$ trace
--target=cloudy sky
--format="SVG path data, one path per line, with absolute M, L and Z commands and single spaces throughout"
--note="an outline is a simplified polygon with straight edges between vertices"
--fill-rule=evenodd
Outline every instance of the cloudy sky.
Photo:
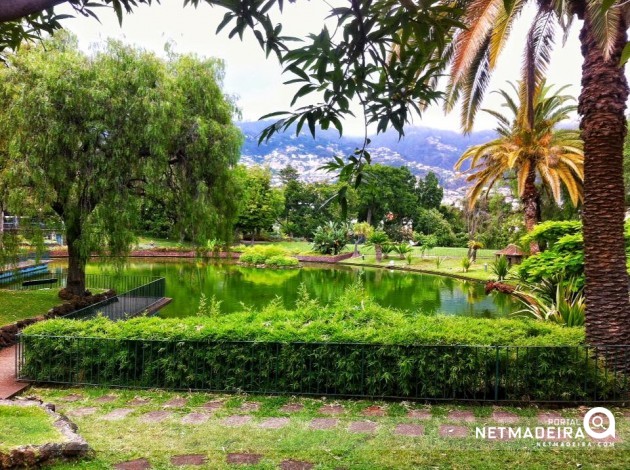
M 81 48 L 88 50 L 92 44 L 101 42 L 111 36 L 163 55 L 165 42 L 173 43 L 177 52 L 193 52 L 202 56 L 223 58 L 226 64 L 225 91 L 237 96 L 244 120 L 252 121 L 269 112 L 288 109 L 295 88 L 281 84 L 290 77 L 283 77 L 281 68 L 274 57 L 266 59 L 256 40 L 248 33 L 242 42 L 237 38 L 229 39 L 226 32 L 215 35 L 216 28 L 225 13 L 223 9 L 202 4 L 198 9 L 181 7 L 183 1 L 171 0 L 159 5 L 139 7 L 134 14 L 125 16 L 122 27 L 118 23 L 112 10 L 97 9 L 101 23 L 91 18 L 76 17 L 65 21 L 64 26 L 78 35 Z M 577 21 L 566 43 L 562 48 L 559 34 L 548 76 L 549 83 L 573 85 L 567 91 L 575 95 L 579 92 L 580 71 L 582 60 L 579 50 L 578 32 L 580 25 Z M 281 19 L 284 26 L 284 34 L 298 36 L 319 31 L 330 8 L 329 3 L 320 0 L 306 1 L 302 0 L 296 4 L 287 4 Z M 524 12 L 517 24 L 501 58 L 500 69 L 494 74 L 489 90 L 504 87 L 507 80 L 518 80 L 524 39 L 532 14 L 531 9 Z M 417 125 L 454 130 L 460 130 L 457 110 L 446 116 L 438 106 L 413 121 Z M 495 120 L 481 112 L 476 123 L 477 130 L 494 128 Z M 363 134 L 361 119 L 345 123 L 346 134 L 354 135 Z M 489 93 L 484 103 L 484 107 L 497 108 L 500 102 L 497 96 Z M 63 10 L 68 13 L 74 13 L 70 7 L 64 5 Z

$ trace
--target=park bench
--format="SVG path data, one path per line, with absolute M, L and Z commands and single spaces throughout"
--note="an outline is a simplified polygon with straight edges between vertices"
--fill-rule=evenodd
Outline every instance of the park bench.
M 23 282 L 22 285 L 23 287 L 41 285 L 54 284 L 58 282 L 58 278 L 45 278 L 47 279 L 28 280 Z

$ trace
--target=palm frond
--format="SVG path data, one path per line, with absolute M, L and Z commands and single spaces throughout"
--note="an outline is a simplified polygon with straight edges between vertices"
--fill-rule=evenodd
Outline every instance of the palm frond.
M 551 49 L 554 43 L 555 23 L 555 11 L 540 7 L 528 32 L 522 70 L 522 77 L 520 93 L 520 102 L 527 104 L 521 107 L 520 121 L 523 127 L 532 129 L 534 125 L 534 97 L 537 87 L 544 87 L 544 79 L 550 59 Z
M 474 60 L 478 55 L 479 50 L 488 37 L 494 22 L 501 8 L 503 8 L 503 0 L 473 0 L 466 9 L 466 17 L 463 23 L 469 28 L 457 35 L 454 41 L 454 52 L 450 74 L 452 82 L 456 84 L 466 76 Z
M 504 2 L 497 15 L 492 32 L 491 37 L 489 59 L 489 65 L 491 71 L 496 67 L 498 58 L 506 43 L 514 23 L 521 13 L 523 8 L 527 2 L 522 0 L 516 0 L 512 2 Z
M 594 36 L 603 54 L 605 60 L 609 60 L 614 49 L 617 39 L 618 31 L 621 19 L 621 10 L 615 2 L 605 2 L 602 0 L 591 0 L 586 2 L 587 6 L 587 14 L 590 19 L 590 25 Z

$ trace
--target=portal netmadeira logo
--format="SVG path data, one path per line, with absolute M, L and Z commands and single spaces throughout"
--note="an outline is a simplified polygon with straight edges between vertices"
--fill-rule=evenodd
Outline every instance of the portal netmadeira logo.
M 476 438 L 492 440 L 511 440 L 515 439 L 532 440 L 540 447 L 613 447 L 616 439 L 616 422 L 613 413 L 605 407 L 596 407 L 589 410 L 582 419 L 560 418 L 550 418 L 539 426 L 531 427 L 486 426 L 476 428 Z

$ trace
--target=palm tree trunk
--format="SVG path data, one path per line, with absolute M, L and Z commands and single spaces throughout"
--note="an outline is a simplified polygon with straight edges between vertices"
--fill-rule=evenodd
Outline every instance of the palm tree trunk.
M 596 345 L 630 345 L 630 302 L 624 238 L 624 207 L 623 148 L 626 131 L 625 109 L 628 96 L 628 87 L 623 67 L 619 67 L 620 54 L 627 40 L 625 21 L 621 19 L 617 33 L 617 39 L 614 50 L 609 60 L 605 60 L 594 37 L 588 11 L 580 35 L 582 54 L 584 58 L 582 70 L 582 89 L 579 99 L 578 111 L 581 117 L 581 127 L 585 153 L 584 170 L 584 203 L 583 220 L 585 263 L 586 330 L 587 342 Z M 626 370 L 630 369 L 630 364 L 623 364 Z
M 530 233 L 539 221 L 539 210 L 538 206 L 539 196 L 535 183 L 536 177 L 536 169 L 534 163 L 532 162 L 529 169 L 527 177 L 525 181 L 523 192 L 521 198 L 524 208 L 524 219 L 526 231 Z M 530 254 L 537 254 L 540 250 L 537 242 L 533 241 L 530 244 Z
M 377 262 L 381 262 L 383 257 L 382 246 L 377 244 L 376 246 L 375 244 L 375 250 L 376 260 Z

